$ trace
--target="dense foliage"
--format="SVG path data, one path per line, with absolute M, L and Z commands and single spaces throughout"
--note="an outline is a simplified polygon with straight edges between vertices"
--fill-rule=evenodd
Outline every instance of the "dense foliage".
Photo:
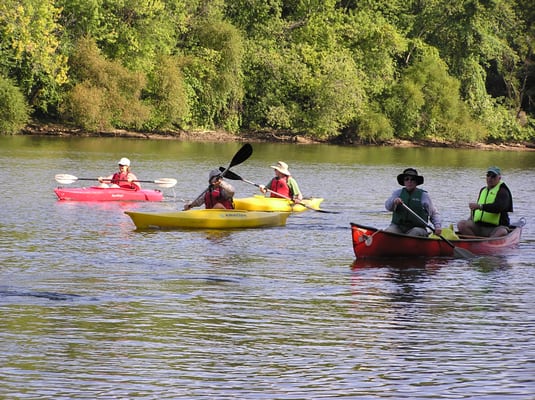
M 29 116 L 29 109 L 23 95 L 13 82 L 0 76 L 0 134 L 8 135 L 18 133 L 24 126 L 28 120 Z
M 6 95 L 0 100 L 1 128 L 11 134 L 31 117 L 57 120 L 93 131 L 121 128 L 151 132 L 166 130 L 223 129 L 234 133 L 243 130 L 274 130 L 326 139 L 342 138 L 358 142 L 378 142 L 394 138 L 434 140 L 449 143 L 481 141 L 498 142 L 535 141 L 535 3 L 516 0 L 124 0 L 4 0 L 0 5 L 0 90 Z

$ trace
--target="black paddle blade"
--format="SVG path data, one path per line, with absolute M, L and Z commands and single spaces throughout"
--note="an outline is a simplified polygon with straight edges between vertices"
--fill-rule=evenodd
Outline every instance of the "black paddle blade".
M 225 174 L 225 178 L 232 180 L 243 180 L 242 177 L 241 177 L 232 171 L 227 169 L 223 167 L 219 167 L 219 169 L 222 173 L 223 172 L 226 170 Z
M 253 150 L 252 145 L 248 143 L 247 143 L 242 146 L 242 147 L 235 155 L 227 168 L 227 170 L 237 165 L 242 163 L 248 159 L 252 154 Z
M 338 211 L 334 211 L 321 209 L 317 209 L 312 207 L 309 207 L 305 205 L 305 207 L 314 211 L 322 213 L 335 214 L 339 214 L 342 212 Z

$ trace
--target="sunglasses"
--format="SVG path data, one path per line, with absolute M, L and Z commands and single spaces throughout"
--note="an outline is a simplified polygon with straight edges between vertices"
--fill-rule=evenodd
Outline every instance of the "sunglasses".
M 485 175 L 488 177 L 494 178 L 497 177 L 497 174 L 490 172 Z
M 405 176 L 404 181 L 412 181 L 416 182 L 416 178 L 410 177 L 406 177 Z

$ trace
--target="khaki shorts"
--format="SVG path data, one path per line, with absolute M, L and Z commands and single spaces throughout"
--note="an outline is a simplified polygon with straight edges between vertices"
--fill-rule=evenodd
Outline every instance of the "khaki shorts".
M 508 230 L 509 232 L 509 229 L 505 226 L 489 226 L 476 223 L 472 221 L 468 221 L 470 222 L 467 222 L 467 226 L 471 228 L 476 236 L 491 237 L 498 229 L 502 229 L 504 228 Z

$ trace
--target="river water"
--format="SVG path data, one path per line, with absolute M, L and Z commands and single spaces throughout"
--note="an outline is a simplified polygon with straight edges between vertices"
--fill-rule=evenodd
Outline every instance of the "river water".
M 3 187 L 0 227 L 0 398 L 15 399 L 411 399 L 533 399 L 535 395 L 535 289 L 533 283 L 535 252 L 533 201 L 535 197 L 535 152 L 270 144 L 253 144 L 253 156 L 233 170 L 248 180 L 265 184 L 273 174 L 269 166 L 280 160 L 286 161 L 305 195 L 325 197 L 322 208 L 340 212 L 336 215 L 309 211 L 290 216 L 285 227 L 236 231 L 136 231 L 125 210 L 176 210 L 205 190 L 208 170 L 228 164 L 241 143 L 199 143 L 96 138 L 0 137 L 0 181 Z M 527 222 L 519 248 L 509 256 L 468 259 L 413 259 L 355 265 L 349 223 L 356 222 L 381 228 L 388 225 L 390 216 L 384 209 L 384 201 L 398 185 L 395 177 L 406 167 L 415 167 L 425 178 L 424 188 L 428 190 L 447 225 L 468 216 L 467 205 L 485 183 L 484 172 L 489 165 L 499 165 L 516 200 L 512 221 L 525 217 Z M 54 174 L 65 173 L 91 178 L 115 172 L 117 160 L 128 156 L 139 179 L 177 178 L 175 189 L 164 189 L 164 203 L 77 203 L 56 201 Z M 256 187 L 235 181 L 238 198 L 255 194 Z

